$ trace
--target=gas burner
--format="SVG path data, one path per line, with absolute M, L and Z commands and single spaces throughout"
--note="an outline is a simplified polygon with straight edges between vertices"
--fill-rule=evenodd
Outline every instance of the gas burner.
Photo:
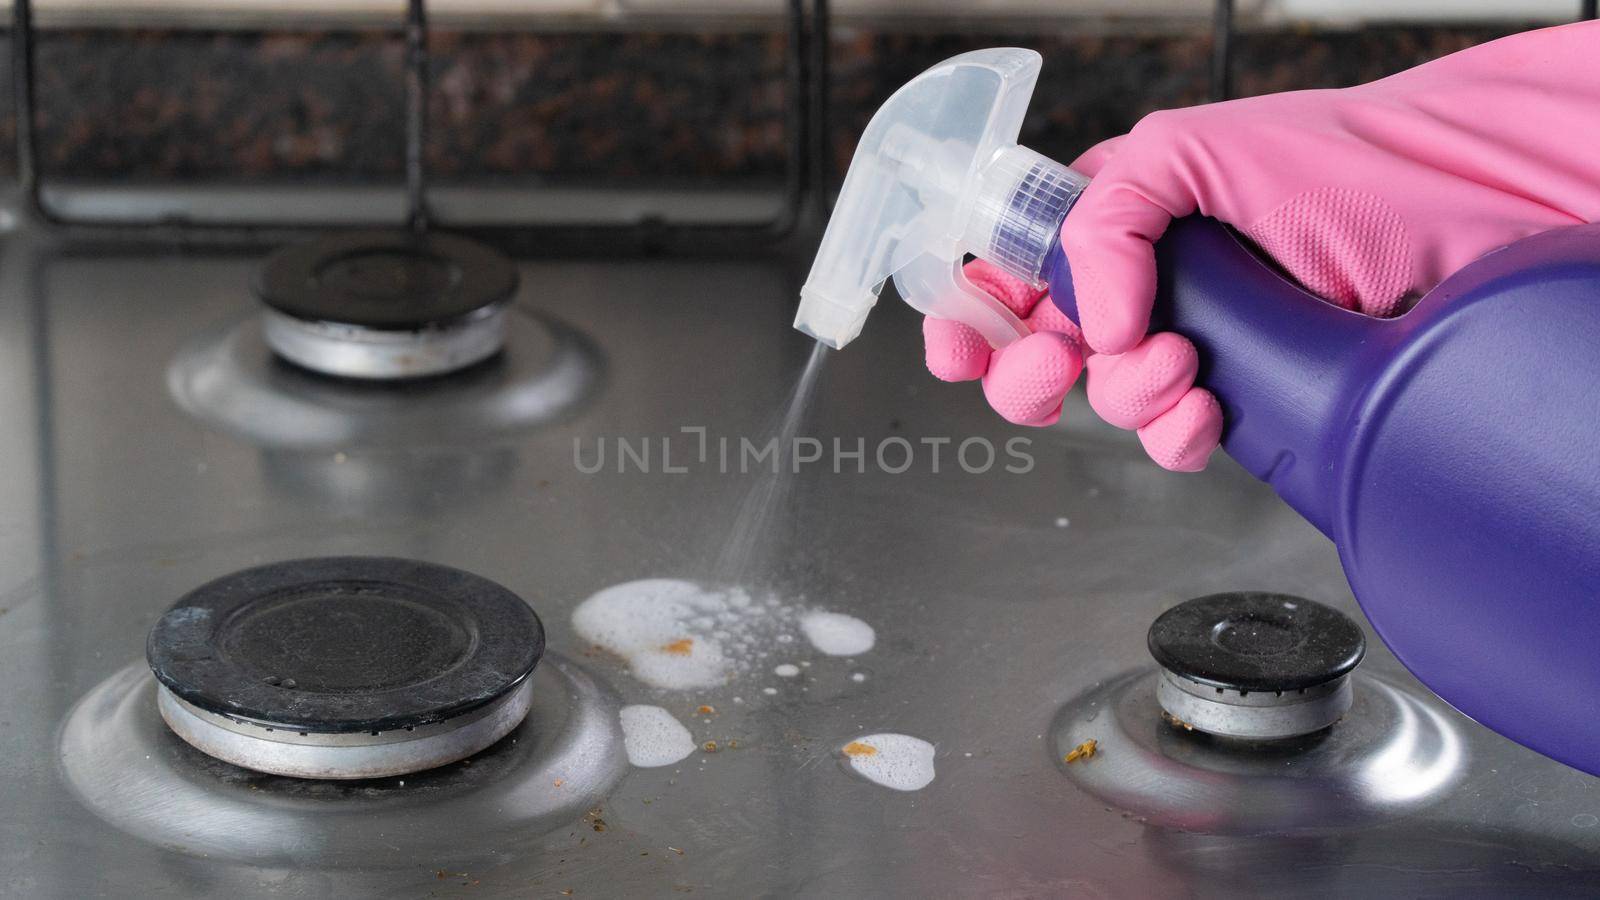
M 1360 628 L 1350 618 L 1329 607 L 1302 598 L 1270 593 L 1236 592 L 1206 596 L 1183 603 L 1159 616 L 1148 631 L 1148 648 L 1162 669 L 1157 691 L 1158 704 L 1176 724 L 1219 736 L 1260 740 L 1291 738 L 1324 729 L 1344 715 L 1352 703 L 1348 676 L 1364 656 L 1365 642 Z
M 495 355 L 505 343 L 507 307 L 517 284 L 516 268 L 501 254 L 476 242 L 447 234 L 367 231 L 325 237 L 282 249 L 267 262 L 256 290 L 264 303 L 263 326 L 267 342 L 278 355 L 313 372 L 342 377 L 384 380 L 416 378 L 457 371 Z
M 210 582 L 179 600 L 153 627 L 147 643 L 147 660 L 157 680 L 160 715 L 178 736 L 206 754 L 248 769 L 288 776 L 325 779 L 372 778 L 416 772 L 460 760 L 490 746 L 517 726 L 529 709 L 532 696 L 530 675 L 544 652 L 544 627 L 526 603 L 502 586 L 466 572 L 422 562 L 378 557 L 330 557 L 277 563 L 245 570 Z
M 1399 680 L 1366 672 L 1351 673 L 1351 704 L 1337 727 L 1279 740 L 1244 740 L 1175 727 L 1154 714 L 1166 674 L 1143 668 L 1109 678 L 1065 704 L 1049 727 L 1049 746 L 1060 772 L 1082 789 L 1133 816 L 1186 833 L 1251 835 L 1322 834 L 1333 828 L 1374 825 L 1397 820 L 1449 798 L 1467 771 L 1466 742 L 1459 729 L 1466 722 L 1434 697 Z M 1095 752 L 1085 756 L 1081 749 L 1092 739 Z
M 494 358 L 450 376 L 393 382 L 331 378 L 285 361 L 268 344 L 261 315 L 227 322 L 188 341 L 168 366 L 168 385 L 175 402 L 194 417 L 266 449 L 347 451 L 359 447 L 438 447 L 443 439 L 451 450 L 477 439 L 546 426 L 565 418 L 595 396 L 603 382 L 604 366 L 600 349 L 580 331 L 534 310 L 515 305 L 507 311 L 505 349 Z

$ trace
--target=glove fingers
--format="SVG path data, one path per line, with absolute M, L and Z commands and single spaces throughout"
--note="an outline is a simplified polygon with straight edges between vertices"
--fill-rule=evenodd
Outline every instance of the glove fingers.
M 988 262 L 980 259 L 974 259 L 962 268 L 969 281 L 998 299 L 1019 317 L 1027 317 L 1045 294 L 1045 290 L 1011 276 Z
M 1219 445 L 1223 424 L 1222 411 L 1214 396 L 1204 389 L 1196 387 L 1191 389 L 1171 408 L 1137 431 L 1146 453 L 1160 466 L 1173 471 L 1194 472 L 1204 469 L 1212 453 Z
M 1024 321 L 1033 332 L 1053 332 L 1063 334 L 1082 347 L 1082 333 L 1078 325 L 1070 319 L 1052 302 L 1040 302 Z
M 1082 199 L 1063 223 L 1062 246 L 1071 265 L 1071 278 L 1083 333 L 1088 344 L 1100 353 L 1120 354 L 1131 350 L 1145 334 L 1154 300 L 1156 277 L 1153 241 L 1163 233 L 1172 216 L 1129 186 L 1095 181 L 1086 189 Z
M 1052 424 L 1059 419 L 1063 400 L 1082 370 L 1082 356 L 1075 342 L 1064 335 L 1053 332 L 1039 332 L 1023 338 L 993 354 L 987 374 L 983 376 L 983 389 L 988 402 L 1005 419 L 1015 424 L 1039 426 Z
M 959 322 L 925 316 L 923 323 L 923 332 L 925 344 L 925 360 L 928 369 L 935 377 L 947 382 L 970 381 L 982 377 L 989 368 L 991 348 L 987 341 L 975 330 Z
M 1216 174 L 1192 114 L 1182 110 L 1147 115 L 1123 140 L 1100 151 L 1101 159 L 1089 158 L 1090 165 L 1099 164 L 1098 171 L 1062 225 L 1062 245 L 1070 264 L 1080 323 L 1087 343 L 1097 352 L 1120 355 L 1134 348 L 1147 330 L 1156 284 L 1153 243 L 1164 233 L 1172 219 L 1199 210 L 1198 185 L 1207 184 Z
M 1189 340 L 1175 333 L 1165 332 L 1149 336 L 1130 352 L 1117 356 L 1094 355 L 1089 361 L 1088 399 L 1097 414 L 1111 424 L 1126 429 L 1142 428 L 1175 406 L 1193 385 L 1198 372 L 1198 354 Z

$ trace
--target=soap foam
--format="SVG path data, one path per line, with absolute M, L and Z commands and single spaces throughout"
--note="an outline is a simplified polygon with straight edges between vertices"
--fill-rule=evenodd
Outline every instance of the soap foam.
M 781 677 L 795 677 L 799 675 L 800 671 L 798 667 L 792 664 L 785 663 L 776 666 L 773 671 L 777 675 Z
M 583 639 L 625 658 L 637 678 L 652 686 L 669 689 L 705 688 L 723 683 L 733 674 L 734 665 L 729 653 L 751 643 L 750 621 L 760 614 L 741 590 L 715 591 L 687 581 L 671 579 L 647 579 L 617 585 L 598 592 L 579 605 L 573 614 L 573 627 Z
M 624 746 L 630 763 L 637 767 L 657 767 L 677 763 L 694 752 L 695 744 L 689 731 L 665 709 L 656 706 L 631 705 L 621 708 L 619 715 L 624 737 Z
M 768 594 L 756 599 L 740 588 L 718 589 L 679 579 L 643 579 L 603 589 L 580 604 L 573 613 L 573 628 L 582 639 L 627 660 L 634 677 L 654 687 L 672 690 L 703 689 L 725 684 L 736 676 L 763 668 L 762 661 L 780 645 L 793 642 L 796 623 L 815 647 L 825 654 L 851 656 L 870 651 L 875 641 L 873 628 L 855 617 L 821 610 L 804 611 Z M 775 671 L 784 678 L 799 674 L 793 663 L 783 663 Z
M 848 742 L 841 750 L 852 770 L 873 783 L 899 791 L 918 791 L 933 781 L 935 776 L 934 761 L 935 747 L 927 741 L 907 735 L 887 733 L 867 735 Z
M 872 627 L 865 622 L 849 615 L 813 609 L 801 616 L 800 627 L 815 648 L 822 653 L 833 656 L 854 656 L 870 651 L 875 643 L 875 633 Z

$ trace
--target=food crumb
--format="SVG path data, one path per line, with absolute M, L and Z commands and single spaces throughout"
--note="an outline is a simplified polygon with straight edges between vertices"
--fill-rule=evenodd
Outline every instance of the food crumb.
M 696 711 L 698 715 L 710 715 L 715 713 L 714 707 L 710 705 L 700 705 Z
M 1180 727 L 1188 731 L 1193 731 L 1195 726 L 1164 711 L 1163 711 L 1162 715 L 1165 720 L 1175 727 Z
M 557 787 L 561 787 L 564 783 L 564 779 L 558 778 L 553 781 L 553 786 Z
M 870 756 L 874 755 L 878 752 L 876 748 L 870 745 L 857 741 L 852 741 L 843 748 L 845 755 L 852 757 Z
M 1089 739 L 1080 744 L 1065 755 L 1063 761 L 1069 764 L 1081 759 L 1088 759 L 1093 757 L 1097 751 L 1097 741 L 1093 739 Z
M 681 849 L 669 846 L 665 848 L 681 856 L 684 855 L 684 851 Z
M 714 753 L 718 751 L 718 743 L 714 740 L 708 740 L 702 745 L 702 749 L 707 753 Z
M 564 896 L 572 896 L 574 892 L 573 889 L 568 888 L 558 892 Z
M 680 656 L 687 656 L 691 654 L 694 642 L 692 638 L 680 638 L 662 646 L 661 650 L 668 654 Z

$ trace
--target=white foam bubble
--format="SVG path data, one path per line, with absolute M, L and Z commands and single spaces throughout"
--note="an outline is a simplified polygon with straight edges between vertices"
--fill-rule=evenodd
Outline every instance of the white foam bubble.
M 635 677 L 653 687 L 675 690 L 703 689 L 726 684 L 739 675 L 754 675 L 768 670 L 768 658 L 777 653 L 798 655 L 804 651 L 782 645 L 798 644 L 798 630 L 826 655 L 855 655 L 870 650 L 876 640 L 873 628 L 855 617 L 819 610 L 804 611 L 768 594 L 755 598 L 741 588 L 719 589 L 680 579 L 645 579 L 612 586 L 589 597 L 573 611 L 573 627 L 581 638 L 625 659 Z M 777 671 L 784 678 L 798 675 L 795 663 L 783 663 Z M 799 662 L 800 669 L 810 665 L 809 660 Z
M 855 672 L 850 675 L 850 679 L 854 682 L 860 683 L 866 681 L 866 674 L 859 672 Z
M 873 783 L 899 791 L 915 791 L 927 786 L 935 777 L 934 761 L 935 747 L 923 739 L 901 734 L 883 733 L 858 737 L 844 745 L 842 749 L 852 770 Z
M 814 647 L 824 654 L 835 656 L 854 656 L 871 650 L 875 642 L 875 633 L 872 627 L 862 620 L 845 614 L 816 610 L 804 614 L 800 621 L 801 628 Z
M 724 611 L 731 606 L 731 598 L 743 592 L 711 591 L 689 581 L 670 579 L 647 579 L 617 585 L 598 592 L 579 605 L 573 614 L 573 627 L 582 638 L 627 659 L 635 676 L 650 685 L 670 689 L 706 688 L 725 682 L 730 674 L 730 662 L 717 635 L 727 629 L 714 629 L 715 619 L 703 613 Z
M 800 672 L 799 668 L 792 664 L 785 663 L 777 665 L 773 670 L 776 675 L 787 678 L 798 676 Z
M 689 731 L 666 710 L 660 707 L 645 705 L 631 705 L 622 708 L 619 713 L 626 753 L 631 764 L 637 767 L 659 767 L 679 762 L 695 751 L 695 744 Z

